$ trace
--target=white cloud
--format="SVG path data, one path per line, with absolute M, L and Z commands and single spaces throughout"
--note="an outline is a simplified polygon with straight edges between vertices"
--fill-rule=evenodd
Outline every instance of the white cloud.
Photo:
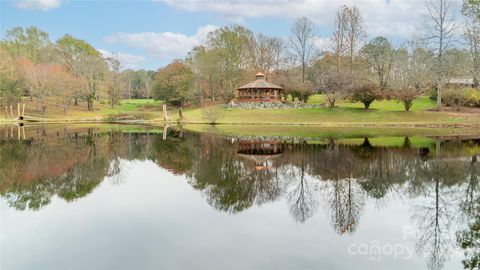
M 61 4 L 61 0 L 21 0 L 16 3 L 17 7 L 22 9 L 35 10 L 48 11 L 52 9 L 59 8 Z
M 130 47 L 143 50 L 148 54 L 162 60 L 168 61 L 177 58 L 183 57 L 192 49 L 196 46 L 201 45 L 205 43 L 209 32 L 214 31 L 218 27 L 210 25 L 199 27 L 196 33 L 191 36 L 179 33 L 165 32 L 160 33 L 156 32 L 122 33 L 118 33 L 107 37 L 104 40 L 109 43 L 116 43 L 123 44 Z
M 140 65 L 144 63 L 146 59 L 142 56 L 134 55 L 126 53 L 113 53 L 109 51 L 102 49 L 98 49 L 98 50 L 102 55 L 102 56 L 106 58 L 111 57 L 117 57 L 122 66 L 122 69 L 138 69 Z
M 344 5 L 354 5 L 358 7 L 363 15 L 367 30 L 369 35 L 373 36 L 380 35 L 388 35 L 396 37 L 408 37 L 418 31 L 425 14 L 425 9 L 421 0 L 364 0 L 360 1 L 348 0 L 295 0 L 291 1 L 283 0 L 251 0 L 247 1 L 235 0 L 228 0 L 224 1 L 220 0 L 189 0 L 185 1 L 171 0 L 164 0 L 163 2 L 172 7 L 191 12 L 214 12 L 234 22 L 244 20 L 244 18 L 253 18 L 276 17 L 292 19 L 305 16 L 312 20 L 322 27 L 331 27 L 334 19 L 335 13 L 339 6 Z M 461 0 L 454 0 L 458 10 L 460 10 Z

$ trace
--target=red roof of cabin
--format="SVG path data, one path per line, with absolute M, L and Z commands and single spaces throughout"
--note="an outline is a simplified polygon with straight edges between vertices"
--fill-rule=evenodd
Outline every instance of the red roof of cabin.
M 269 82 L 265 80 L 265 76 L 263 73 L 259 72 L 256 75 L 256 80 L 242 86 L 238 88 L 239 90 L 246 89 L 275 89 L 280 90 L 284 88 Z

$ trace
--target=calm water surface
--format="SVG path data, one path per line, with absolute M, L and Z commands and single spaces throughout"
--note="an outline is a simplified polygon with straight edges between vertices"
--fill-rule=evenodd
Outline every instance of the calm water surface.
M 169 130 L 166 139 L 160 130 L 137 127 L 28 126 L 18 137 L 17 127 L 0 127 L 0 172 L 1 240 L 0 253 L 1 269 L 459 269 L 479 264 L 480 248 L 480 186 L 478 176 L 480 169 L 480 140 L 475 138 L 417 137 L 366 138 L 357 136 L 340 138 L 236 137 Z

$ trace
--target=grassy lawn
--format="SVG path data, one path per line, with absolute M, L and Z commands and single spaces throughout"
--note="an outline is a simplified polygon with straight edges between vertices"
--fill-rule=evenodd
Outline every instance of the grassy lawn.
M 32 101 L 28 98 L 23 98 L 22 102 L 26 104 L 25 115 L 28 116 L 40 118 L 48 118 L 54 120 L 78 120 L 82 119 L 91 120 L 103 120 L 118 115 L 127 115 L 136 118 L 150 119 L 160 117 L 162 112 L 162 101 L 149 100 L 145 99 L 130 99 L 122 100 L 119 104 L 112 108 L 104 102 L 94 102 L 94 111 L 88 111 L 86 102 L 81 101 L 76 107 L 72 102 L 66 116 L 64 113 L 62 106 L 58 104 L 53 99 L 47 100 L 47 109 L 45 115 L 43 115 L 37 111 L 37 105 L 35 101 Z M 17 108 L 13 109 L 15 118 L 17 114 Z M 5 119 L 4 113 L 3 111 L 1 119 Z
M 374 110 L 395 111 L 404 111 L 404 107 L 402 103 L 394 100 L 383 100 L 379 101 L 375 101 L 371 104 L 370 109 Z M 410 111 L 422 111 L 434 108 L 436 107 L 436 101 L 432 100 L 427 96 L 423 96 L 425 97 L 418 98 L 414 103 Z M 364 105 L 359 102 L 354 103 L 349 101 L 339 100 L 335 105 L 341 108 L 356 108 L 363 109 Z M 325 95 L 316 94 L 310 97 L 307 103 L 314 104 L 327 104 Z
M 230 110 L 222 109 L 222 117 L 219 118 L 218 123 L 223 124 L 306 124 L 337 125 L 376 125 L 380 124 L 385 125 L 393 124 L 408 125 L 428 125 L 463 124 L 476 125 L 480 124 L 480 114 L 469 114 L 438 112 L 432 112 L 427 110 L 435 107 L 435 102 L 426 97 L 422 97 L 415 101 L 411 112 L 405 112 L 401 103 L 391 100 L 375 101 L 369 110 L 364 110 L 362 103 L 354 103 L 346 101 L 339 101 L 336 108 L 313 108 L 291 109 L 274 109 L 270 110 L 262 109 L 257 110 L 253 109 L 236 109 Z M 206 121 L 202 115 L 202 109 L 197 108 L 185 111 L 185 121 L 193 123 L 205 123 Z M 324 97 L 320 95 L 314 95 L 309 102 L 314 103 L 323 103 Z
M 405 112 L 401 103 L 391 100 L 375 101 L 369 110 L 364 110 L 362 103 L 354 103 L 347 101 L 338 101 L 336 108 L 269 109 L 236 109 L 228 110 L 217 104 L 222 115 L 217 122 L 221 124 L 236 124 L 259 125 L 263 124 L 274 125 L 312 125 L 335 126 L 365 126 L 380 125 L 385 127 L 402 126 L 413 126 L 418 127 L 466 125 L 479 127 L 480 123 L 480 114 L 475 114 L 427 111 L 435 106 L 435 102 L 426 97 L 422 97 L 415 101 L 411 112 Z M 113 108 L 105 103 L 95 102 L 93 111 L 88 111 L 85 102 L 80 102 L 78 106 L 71 105 L 69 112 L 65 115 L 61 106 L 56 104 L 54 100 L 49 100 L 46 114 L 43 117 L 56 121 L 83 120 L 87 121 L 96 120 L 144 120 L 157 124 L 163 122 L 162 101 L 158 101 L 143 99 L 124 100 Z M 189 123 L 208 123 L 203 117 L 203 109 L 194 107 L 184 109 L 184 122 Z M 23 101 L 26 105 L 26 116 L 37 117 L 43 116 L 36 110 L 36 102 L 24 97 Z M 308 103 L 324 103 L 325 97 L 321 95 L 313 95 Z M 174 120 L 178 119 L 178 109 L 173 107 L 169 106 L 169 116 Z M 16 117 L 16 107 L 13 113 Z
M 121 101 L 120 105 L 115 106 L 114 108 L 108 107 L 100 111 L 102 115 L 121 114 L 130 114 L 141 113 L 150 114 L 158 116 L 162 110 L 163 101 L 158 101 L 151 99 L 150 100 L 144 99 L 127 99 Z

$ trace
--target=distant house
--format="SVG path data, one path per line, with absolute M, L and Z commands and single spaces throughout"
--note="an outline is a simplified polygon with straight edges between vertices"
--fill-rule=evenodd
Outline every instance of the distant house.
M 468 87 L 476 88 L 478 86 L 478 82 L 475 82 L 473 78 L 451 78 L 447 83 L 447 87 L 455 88 Z
M 260 72 L 256 74 L 256 80 L 249 83 L 238 88 L 237 96 L 239 102 L 281 102 L 281 97 L 282 87 L 274 84 L 267 81 L 263 73 Z

